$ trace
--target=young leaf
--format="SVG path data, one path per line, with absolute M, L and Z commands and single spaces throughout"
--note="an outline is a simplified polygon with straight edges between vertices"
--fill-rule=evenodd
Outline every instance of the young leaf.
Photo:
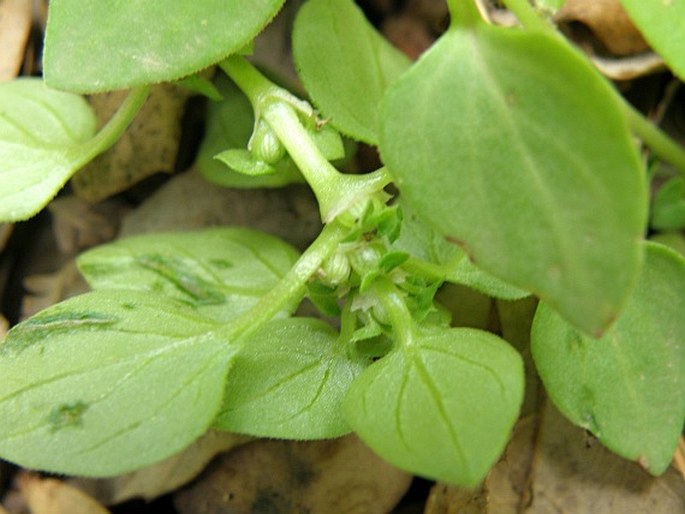
M 292 266 L 298 257 L 297 251 L 277 237 L 246 228 L 213 228 L 195 232 L 146 235 L 121 240 L 92 249 L 79 257 L 78 266 L 93 289 L 127 289 L 153 292 L 188 304 L 196 308 L 199 313 L 217 320 L 228 320 L 252 306 L 278 282 Z
M 409 60 L 382 37 L 365 18 L 361 10 L 350 0 L 310 0 L 299 11 L 293 31 L 293 52 L 299 73 L 307 91 L 325 116 L 330 118 L 332 124 L 345 135 L 372 144 L 378 143 L 380 101 L 388 85 L 402 74 L 409 66 Z
M 79 0 L 52 0 L 50 4 L 46 33 L 44 62 L 46 82 L 53 87 L 83 93 L 101 92 L 178 79 L 203 69 L 237 52 L 254 38 L 275 15 L 285 0 L 160 0 L 149 2 L 83 2 Z
M 635 24 L 652 47 L 666 62 L 674 73 L 685 80 L 685 54 L 682 50 L 685 46 L 685 33 L 677 27 L 677 21 L 685 20 L 685 3 L 680 0 L 669 0 L 648 2 L 643 0 L 621 0 L 621 3 Z
M 606 446 L 620 455 L 638 461 L 653 474 L 660 474 L 669 465 L 685 420 L 685 316 L 685 299 L 685 259 L 663 246 L 649 243 L 647 247 L 647 257 L 637 288 L 616 324 L 599 340 L 580 334 L 542 303 L 535 317 L 532 332 L 532 351 L 539 372 L 549 394 L 559 409 L 574 423 L 591 431 Z
M 581 56 L 553 36 L 477 24 L 471 29 L 451 28 L 388 92 L 384 102 L 381 144 L 382 157 L 407 203 L 425 222 L 463 248 L 478 267 L 512 284 L 538 294 L 576 326 L 590 333 L 601 333 L 617 317 L 636 281 L 642 256 L 640 242 L 645 223 L 646 192 L 639 160 L 615 93 Z
M 188 446 L 208 428 L 220 405 L 224 389 L 225 377 L 233 352 L 228 343 L 211 335 L 217 324 L 200 316 L 191 308 L 162 296 L 130 291 L 97 291 L 74 298 L 45 310 L 12 329 L 0 349 L 0 456 L 25 467 L 69 474 L 96 476 L 117 475 L 163 459 Z
M 208 180 L 223 186 L 239 188 L 268 187 L 279 187 L 294 182 L 301 182 L 303 179 L 296 167 L 289 158 L 282 159 L 274 166 L 277 172 L 271 175 L 249 176 L 234 170 L 216 158 L 218 154 L 228 150 L 236 150 L 245 151 L 254 127 L 254 118 L 252 106 L 246 96 L 224 76 L 217 81 L 217 88 L 223 97 L 222 101 L 209 103 L 205 136 L 199 149 L 196 163 L 203 176 Z
M 95 135 L 96 121 L 94 114 L 86 101 L 82 97 L 68 93 L 52 90 L 46 87 L 41 80 L 26 78 L 0 84 L 0 184 L 0 221 L 15 221 L 24 220 L 34 215 L 48 203 L 83 163 L 78 147 Z
M 315 319 L 291 318 L 270 322 L 243 341 L 227 382 L 224 403 L 214 425 L 219 429 L 258 436 L 294 439 L 316 439 L 338 437 L 351 431 L 342 413 L 342 402 L 351 382 L 366 368 L 367 360 L 348 358 L 338 339 L 338 335 L 328 324 Z
M 431 228 L 416 217 L 407 206 L 401 203 L 404 217 L 399 237 L 392 245 L 397 249 L 406 252 L 418 259 L 435 266 L 434 271 L 442 275 L 446 281 L 467 286 L 492 297 L 511 300 L 527 297 L 529 293 L 511 285 L 483 271 L 474 264 L 470 260 L 463 250 L 448 242 Z
M 345 413 L 354 430 L 374 451 L 394 465 L 420 475 L 468 487 L 476 486 L 485 476 L 504 448 L 511 429 L 517 417 L 523 394 L 523 366 L 519 355 L 504 341 L 489 333 L 472 328 L 424 330 L 416 334 L 410 346 L 392 352 L 373 364 L 352 384 L 345 402 Z

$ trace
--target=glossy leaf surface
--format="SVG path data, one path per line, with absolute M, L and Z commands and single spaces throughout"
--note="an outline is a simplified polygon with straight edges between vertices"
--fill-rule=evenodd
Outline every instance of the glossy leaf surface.
M 485 476 L 504 448 L 519 411 L 523 393 L 523 369 L 520 357 L 507 343 L 490 333 L 472 329 L 433 329 L 417 333 L 410 347 L 394 351 L 373 364 L 354 382 L 346 398 L 345 411 L 348 419 L 357 434 L 376 452 L 389 462 L 401 468 L 426 477 L 469 487 L 476 486 Z
M 226 342 L 214 337 L 208 332 L 218 327 L 216 323 L 201 317 L 191 308 L 161 296 L 129 291 L 99 291 L 77 297 L 47 309 L 12 329 L 0 349 L 0 455 L 4 458 L 28 468 L 78 475 L 101 476 L 115 475 L 158 461 L 179 451 L 190 444 L 206 430 L 219 408 L 224 390 L 224 381 L 232 353 Z
M 78 92 L 89 93 L 128 88 L 140 85 L 175 80 L 191 74 L 218 62 L 247 45 L 275 15 L 285 0 L 167 0 L 114 2 L 69 0 L 52 0 L 50 4 L 46 34 L 44 63 L 46 81 L 53 87 Z
M 95 117 L 87 102 L 80 96 L 48 89 L 39 79 L 20 79 L 0 84 L 0 185 L 0 221 L 15 221 L 24 220 L 34 215 L 52 199 L 72 175 L 84 164 L 79 146 L 95 135 L 96 123 Z
M 685 19 L 685 1 L 680 0 L 647 1 L 641 0 L 619 0 L 628 13 L 632 20 L 655 51 L 660 54 L 675 74 L 685 80 L 685 54 L 682 50 L 685 46 L 685 31 L 681 30 L 680 22 Z
M 128 289 L 152 292 L 178 300 L 194 307 L 204 315 L 219 320 L 227 320 L 252 306 L 277 283 L 296 261 L 298 254 L 291 246 L 276 237 L 250 229 L 238 228 L 214 228 L 195 232 L 147 235 L 124 239 L 91 250 L 81 255 L 78 260 L 79 268 L 94 289 Z
M 380 102 L 388 85 L 399 77 L 409 66 L 409 60 L 401 52 L 390 45 L 365 18 L 361 10 L 350 0 L 310 0 L 299 11 L 293 34 L 293 52 L 301 79 L 314 102 L 331 124 L 347 136 L 372 144 L 378 144 L 379 116 Z
M 478 267 L 510 283 L 539 295 L 575 325 L 590 333 L 600 333 L 616 319 L 636 281 L 642 257 L 640 242 L 645 223 L 646 195 L 641 167 L 616 95 L 580 55 L 552 36 L 481 25 L 468 29 L 452 28 L 389 90 L 384 106 L 381 145 L 382 157 L 408 205 L 428 224 L 463 248 Z
M 337 437 L 352 431 L 342 413 L 342 402 L 350 385 L 366 366 L 366 360 L 350 360 L 338 340 L 338 335 L 327 323 L 314 319 L 292 318 L 272 321 L 244 340 L 226 384 L 226 396 L 220 413 L 215 422 L 215 427 L 224 430 L 265 437 L 296 439 L 316 439 Z
M 535 317 L 532 332 L 532 350 L 537 367 L 549 394 L 557 406 L 572 422 L 589 430 L 610 449 L 627 458 L 637 460 L 652 473 L 659 474 L 669 465 L 685 420 L 685 297 L 685 259 L 666 247 L 649 243 L 646 262 L 636 291 L 616 324 L 599 340 L 581 335 L 546 306 L 541 305 Z

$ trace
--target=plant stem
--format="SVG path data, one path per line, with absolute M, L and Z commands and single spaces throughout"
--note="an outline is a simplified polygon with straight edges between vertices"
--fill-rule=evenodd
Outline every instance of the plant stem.
M 393 332 L 398 341 L 406 348 L 412 346 L 414 335 L 414 322 L 402 294 L 391 280 L 386 277 L 380 277 L 373 283 L 372 290 L 389 317 Z
M 624 101 L 624 110 L 630 126 L 633 131 L 652 151 L 655 155 L 671 164 L 685 177 L 685 148 L 678 144 L 625 100 Z
M 304 296 L 305 284 L 309 279 L 319 268 L 325 259 L 334 253 L 340 243 L 349 233 L 350 229 L 337 222 L 333 222 L 325 226 L 317 238 L 300 257 L 295 264 L 279 282 L 251 308 L 218 332 L 221 336 L 232 341 L 247 334 L 251 329 L 255 329 L 270 320 L 279 312 L 295 302 L 299 302 Z
M 530 30 L 535 30 L 545 32 L 559 36 L 559 33 L 555 30 L 549 22 L 548 22 L 537 13 L 534 7 L 530 4 L 528 0 L 504 0 L 504 3 L 508 10 L 512 12 L 523 26 Z
M 91 139 L 75 149 L 78 156 L 78 168 L 83 166 L 115 144 L 138 113 L 148 97 L 150 92 L 150 86 L 143 86 L 132 90 L 121 105 L 116 112 L 101 130 Z

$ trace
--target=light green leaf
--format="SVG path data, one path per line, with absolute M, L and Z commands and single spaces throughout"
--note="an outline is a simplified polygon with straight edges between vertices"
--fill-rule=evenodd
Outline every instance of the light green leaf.
M 621 3 L 637 27 L 655 51 L 661 55 L 673 72 L 681 78 L 685 79 L 685 41 L 685 33 L 682 29 L 682 20 L 685 20 L 685 0 L 677 0 L 647 1 L 643 0 L 621 0 Z
M 290 183 L 303 181 L 302 176 L 289 158 L 279 161 L 274 167 L 278 172 L 271 175 L 249 176 L 234 170 L 214 157 L 227 150 L 246 150 L 254 125 L 254 118 L 252 106 L 247 98 L 231 81 L 224 77 L 217 81 L 217 87 L 224 99 L 222 101 L 209 103 L 205 136 L 199 149 L 196 163 L 203 176 L 208 180 L 223 186 L 236 188 L 279 187 Z
M 665 233 L 660 233 L 652 235 L 650 238 L 651 241 L 667 246 L 676 251 L 685 257 L 685 235 L 681 232 L 667 232 Z
M 539 295 L 576 326 L 590 333 L 601 333 L 617 317 L 637 279 L 642 255 L 640 241 L 645 226 L 646 192 L 641 166 L 616 94 L 580 55 L 554 36 L 479 24 L 469 29 L 451 28 L 388 92 L 384 104 L 381 144 L 382 157 L 408 205 L 428 224 L 463 248 L 478 267 L 512 284 Z
M 294 439 L 317 439 L 338 437 L 352 431 L 343 416 L 342 403 L 350 384 L 365 368 L 368 361 L 348 358 L 336 332 L 328 324 L 315 319 L 292 318 L 272 321 L 244 340 L 227 381 L 224 403 L 214 425 L 219 429 L 258 436 Z
M 273 236 L 247 228 L 212 228 L 194 232 L 145 235 L 121 240 L 93 249 L 79 256 L 78 265 L 88 282 L 94 289 L 123 289 L 147 291 L 175 299 L 194 307 L 205 316 L 224 321 L 232 318 L 252 306 L 282 278 L 297 260 L 298 252 L 285 242 Z
M 539 8 L 547 10 L 553 13 L 559 10 L 564 4 L 566 0 L 535 0 L 534 4 Z
M 389 462 L 401 468 L 426 477 L 473 488 L 483 479 L 504 448 L 518 413 L 523 393 L 523 367 L 519 355 L 505 342 L 490 333 L 473 329 L 460 328 L 425 330 L 416 334 L 410 346 L 392 352 L 373 364 L 352 384 L 345 403 L 346 415 L 355 432 L 377 453 Z
M 223 394 L 225 377 L 233 351 L 228 343 L 211 335 L 217 324 L 200 316 L 191 308 L 162 296 L 130 291 L 99 291 L 77 297 L 47 309 L 12 329 L 0 349 L 0 457 L 28 468 L 78 475 L 101 476 L 117 475 L 169 457 L 189 445 L 207 429 L 219 408 Z
M 101 92 L 178 79 L 210 66 L 241 50 L 266 26 L 283 4 L 284 0 L 171 0 L 111 2 L 83 2 L 79 0 L 51 0 L 46 31 L 44 64 L 46 81 L 53 87 L 83 93 Z
M 409 59 L 387 42 L 365 18 L 361 10 L 350 0 L 310 0 L 299 11 L 293 31 L 293 52 L 298 71 L 307 91 L 317 106 L 336 128 L 346 135 L 358 140 L 373 144 L 378 143 L 380 101 L 388 85 L 399 77 L 409 66 Z
M 227 166 L 239 173 L 253 177 L 269 175 L 276 173 L 276 169 L 266 162 L 256 159 L 250 151 L 242 149 L 229 149 L 217 154 L 214 158 L 220 161 Z
M 53 198 L 66 182 L 84 163 L 79 146 L 95 135 L 96 119 L 88 103 L 80 96 L 48 89 L 39 79 L 19 79 L 0 84 L 0 185 L 0 221 L 17 221 L 24 220 L 36 214 Z
M 417 259 L 433 265 L 432 270 L 437 274 L 441 275 L 445 281 L 465 285 L 489 296 L 497 298 L 512 300 L 527 297 L 529 293 L 511 285 L 483 271 L 473 264 L 463 250 L 448 242 L 411 212 L 410 208 L 400 202 L 403 214 L 403 220 L 399 238 L 394 242 L 393 247 L 398 250 L 406 252 Z
M 616 324 L 599 340 L 581 335 L 544 304 L 539 307 L 532 330 L 532 351 L 538 370 L 550 396 L 559 409 L 574 423 L 589 430 L 606 446 L 620 455 L 639 462 L 652 473 L 659 474 L 669 465 L 685 421 L 685 335 L 685 259 L 666 247 L 649 242 L 647 249 L 647 258 L 636 291 Z

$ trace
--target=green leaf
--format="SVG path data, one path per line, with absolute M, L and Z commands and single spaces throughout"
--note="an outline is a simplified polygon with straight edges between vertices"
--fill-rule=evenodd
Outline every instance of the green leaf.
M 474 264 L 470 260 L 463 250 L 449 243 L 429 226 L 419 220 L 404 203 L 400 202 L 404 218 L 399 237 L 392 246 L 397 249 L 408 253 L 419 260 L 435 265 L 434 272 L 441 275 L 445 281 L 465 285 L 489 296 L 497 298 L 512 300 L 527 297 L 529 293 L 511 285 L 483 271 Z
M 641 0 L 621 0 L 621 3 L 637 27 L 653 49 L 664 59 L 674 73 L 685 80 L 685 53 L 683 49 L 685 45 L 685 33 L 681 28 L 680 22 L 685 18 L 685 2 L 680 0 L 647 1 Z
M 66 182 L 84 163 L 79 146 L 95 135 L 96 119 L 88 103 L 80 96 L 53 90 L 46 87 L 41 80 L 24 78 L 0 84 L 0 184 L 0 221 L 15 221 L 24 220 L 36 214 L 53 198 Z
M 685 256 L 685 235 L 681 232 L 668 232 L 664 233 L 660 233 L 652 235 L 650 238 L 651 241 L 667 246 L 681 254 Z
M 92 249 L 79 257 L 78 266 L 93 289 L 123 289 L 147 291 L 178 300 L 196 308 L 199 313 L 217 320 L 228 320 L 252 306 L 282 278 L 297 260 L 298 252 L 285 242 L 273 236 L 247 228 L 212 228 L 194 232 L 145 235 L 121 240 Z
M 390 463 L 419 475 L 468 487 L 476 486 L 485 476 L 506 445 L 510 431 L 517 417 L 523 394 L 523 367 L 519 355 L 504 341 L 489 333 L 471 328 L 426 330 L 416 333 L 410 346 L 392 352 L 373 364 L 352 384 L 345 403 L 345 412 L 352 427 L 371 448 Z
M 676 177 L 663 184 L 656 194 L 652 205 L 651 224 L 656 230 L 665 231 L 676 231 L 685 228 L 685 179 L 680 177 Z
M 348 358 L 336 332 L 328 324 L 315 319 L 292 318 L 270 322 L 244 340 L 227 381 L 224 403 L 214 425 L 219 429 L 258 436 L 294 439 L 317 439 L 338 437 L 351 431 L 342 413 L 342 403 L 349 386 L 366 366 L 367 360 Z
M 388 85 L 399 77 L 409 66 L 409 59 L 387 42 L 365 18 L 361 10 L 350 0 L 310 0 L 299 11 L 293 31 L 293 52 L 298 71 L 307 91 L 317 106 L 338 130 L 355 139 L 375 145 L 378 141 L 380 101 Z
M 99 291 L 77 297 L 47 309 L 13 328 L 0 348 L 0 456 L 28 468 L 78 475 L 103 476 L 117 475 L 155 462 L 177 453 L 205 432 L 219 408 L 223 394 L 225 377 L 233 352 L 226 342 L 211 335 L 217 324 L 200 316 L 191 308 L 162 296 L 130 291 Z
M 56 88 L 85 93 L 101 92 L 178 79 L 210 66 L 241 50 L 266 26 L 283 4 L 284 0 L 169 0 L 117 2 L 83 2 L 79 0 L 51 0 L 46 32 L 44 66 L 46 82 Z
M 226 187 L 246 188 L 261 187 L 279 187 L 294 182 L 301 182 L 303 179 L 296 167 L 289 158 L 281 160 L 274 166 L 278 173 L 270 175 L 246 175 L 228 167 L 226 163 L 218 161 L 215 156 L 227 150 L 237 150 L 244 151 L 248 144 L 254 125 L 253 109 L 248 99 L 230 80 L 223 76 L 217 82 L 217 87 L 224 99 L 222 101 L 209 103 L 205 136 L 199 149 L 196 164 L 204 177 L 210 181 Z
M 217 154 L 214 158 L 220 161 L 232 169 L 242 174 L 254 177 L 259 176 L 270 175 L 276 173 L 276 169 L 266 162 L 258 160 L 250 151 L 241 149 L 229 149 Z
M 653 474 L 660 474 L 669 465 L 685 421 L 685 320 L 685 259 L 666 247 L 649 242 L 647 246 L 647 257 L 637 288 L 617 323 L 600 340 L 581 335 L 544 304 L 539 307 L 532 330 L 532 351 L 538 370 L 550 396 L 559 409 L 574 423 L 591 431 L 606 446 L 620 455 L 638 461 Z
M 616 94 L 583 58 L 554 36 L 478 24 L 471 29 L 450 29 L 388 92 L 384 102 L 381 154 L 405 201 L 423 221 L 461 247 L 480 268 L 516 286 L 538 294 L 576 326 L 590 333 L 601 333 L 617 317 L 637 279 L 642 255 L 640 241 L 645 224 L 646 193 L 642 169 Z

